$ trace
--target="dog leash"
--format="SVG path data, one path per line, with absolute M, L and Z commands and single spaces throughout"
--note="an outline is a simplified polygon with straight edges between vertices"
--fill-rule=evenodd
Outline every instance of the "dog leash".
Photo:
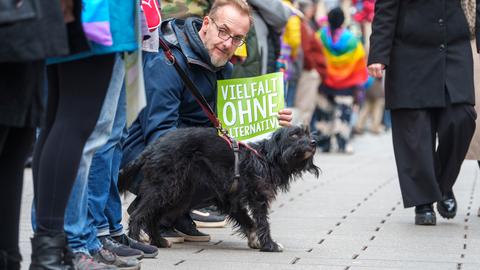
M 242 142 L 239 142 L 229 135 L 227 130 L 223 128 L 220 121 L 216 116 L 213 110 L 204 97 L 182 68 L 177 62 L 174 55 L 169 47 L 162 37 L 159 37 L 159 44 L 163 51 L 167 59 L 174 67 L 194 97 L 196 101 L 205 113 L 210 121 L 221 135 L 221 136 L 230 146 L 234 152 L 235 163 L 234 161 L 234 181 L 230 189 L 230 192 L 235 192 L 238 188 L 238 182 L 240 178 L 239 160 L 239 156 L 240 146 L 243 146 L 253 152 L 257 156 L 261 157 L 259 153 L 254 149 L 248 145 Z

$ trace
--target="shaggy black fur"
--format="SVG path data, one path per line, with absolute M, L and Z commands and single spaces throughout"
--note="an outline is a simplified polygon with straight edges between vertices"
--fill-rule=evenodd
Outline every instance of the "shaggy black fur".
M 128 164 L 121 172 L 119 178 L 119 188 L 123 191 L 130 186 L 139 172 L 143 173 L 144 180 L 141 182 L 138 193 L 139 199 L 134 211 L 130 214 L 129 235 L 135 239 L 139 238 L 140 230 L 144 229 L 151 239 L 153 244 L 162 247 L 169 247 L 170 243 L 159 235 L 159 227 L 172 228 L 176 219 L 201 203 L 212 202 L 234 222 L 240 234 L 248 238 L 248 247 L 257 248 L 263 251 L 282 251 L 282 247 L 271 239 L 268 217 L 268 209 L 279 191 L 288 191 L 291 182 L 305 172 L 314 173 L 318 178 L 319 170 L 314 164 L 315 143 L 306 127 L 290 127 L 277 130 L 271 138 L 251 145 L 259 153 L 259 157 L 248 149 L 241 147 L 240 154 L 240 180 L 235 191 L 231 191 L 234 175 L 234 152 L 224 139 L 217 135 L 216 129 L 210 128 L 185 128 L 170 132 L 151 145 L 135 160 Z

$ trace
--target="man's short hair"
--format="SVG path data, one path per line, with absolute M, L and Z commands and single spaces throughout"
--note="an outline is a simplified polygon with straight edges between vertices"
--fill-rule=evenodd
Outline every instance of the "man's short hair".
M 234 7 L 249 18 L 250 24 L 251 26 L 253 23 L 253 21 L 251 8 L 248 4 L 246 0 L 215 0 L 208 15 L 209 16 L 215 18 L 215 16 L 219 9 L 222 7 L 230 5 Z

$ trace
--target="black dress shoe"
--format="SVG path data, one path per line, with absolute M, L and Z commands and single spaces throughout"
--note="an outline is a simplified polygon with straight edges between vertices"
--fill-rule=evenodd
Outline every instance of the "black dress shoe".
M 443 195 L 441 200 L 437 202 L 437 209 L 439 213 L 443 218 L 450 219 L 455 217 L 457 210 L 457 202 L 454 195 L 452 191 L 451 191 Z
M 431 204 L 423 204 L 425 205 L 421 205 L 415 206 L 415 224 L 418 225 L 436 225 L 436 217 L 435 213 L 433 209 L 433 205 Z

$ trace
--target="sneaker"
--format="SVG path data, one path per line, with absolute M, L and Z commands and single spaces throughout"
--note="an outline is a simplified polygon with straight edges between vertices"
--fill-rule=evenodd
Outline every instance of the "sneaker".
M 162 228 L 161 230 L 160 228 L 160 233 L 161 237 L 172 243 L 182 243 L 185 241 L 184 237 L 183 237 L 173 229 L 171 228 L 165 229 L 167 228 Z
M 136 250 L 141 250 L 139 251 L 143 252 L 144 258 L 155 258 L 158 254 L 158 248 L 152 245 L 141 243 L 133 239 L 128 237 L 126 234 L 124 234 L 117 236 L 113 236 L 112 238 L 119 243 L 129 247 Z
M 93 255 L 93 259 L 98 262 L 108 265 L 117 267 L 118 269 L 129 270 L 139 270 L 140 268 L 140 264 L 138 260 L 134 258 L 121 258 L 116 255 L 110 251 L 104 248 L 101 248 L 97 253 Z
M 185 241 L 198 242 L 207 242 L 211 240 L 210 236 L 211 235 L 205 234 L 197 230 L 195 223 L 190 219 L 186 218 L 182 218 L 177 221 L 177 222 L 175 226 L 175 230 L 178 234 L 179 235 L 184 238 Z
M 80 252 L 78 252 L 74 254 L 73 263 L 76 270 L 109 270 L 118 269 L 118 268 L 112 265 L 108 265 L 98 262 L 96 262 L 90 255 Z
M 109 236 L 100 236 L 98 237 L 103 246 L 103 248 L 108 250 L 112 252 L 116 255 L 122 258 L 130 258 L 141 259 L 144 257 L 144 253 L 140 250 L 131 248 L 127 245 L 118 242 Z
M 202 228 L 221 228 L 225 227 L 226 223 L 226 216 L 221 214 L 216 211 L 216 207 L 215 209 L 209 208 L 201 208 L 203 209 L 192 210 L 190 213 L 191 218 L 192 218 L 197 226 L 197 227 Z

